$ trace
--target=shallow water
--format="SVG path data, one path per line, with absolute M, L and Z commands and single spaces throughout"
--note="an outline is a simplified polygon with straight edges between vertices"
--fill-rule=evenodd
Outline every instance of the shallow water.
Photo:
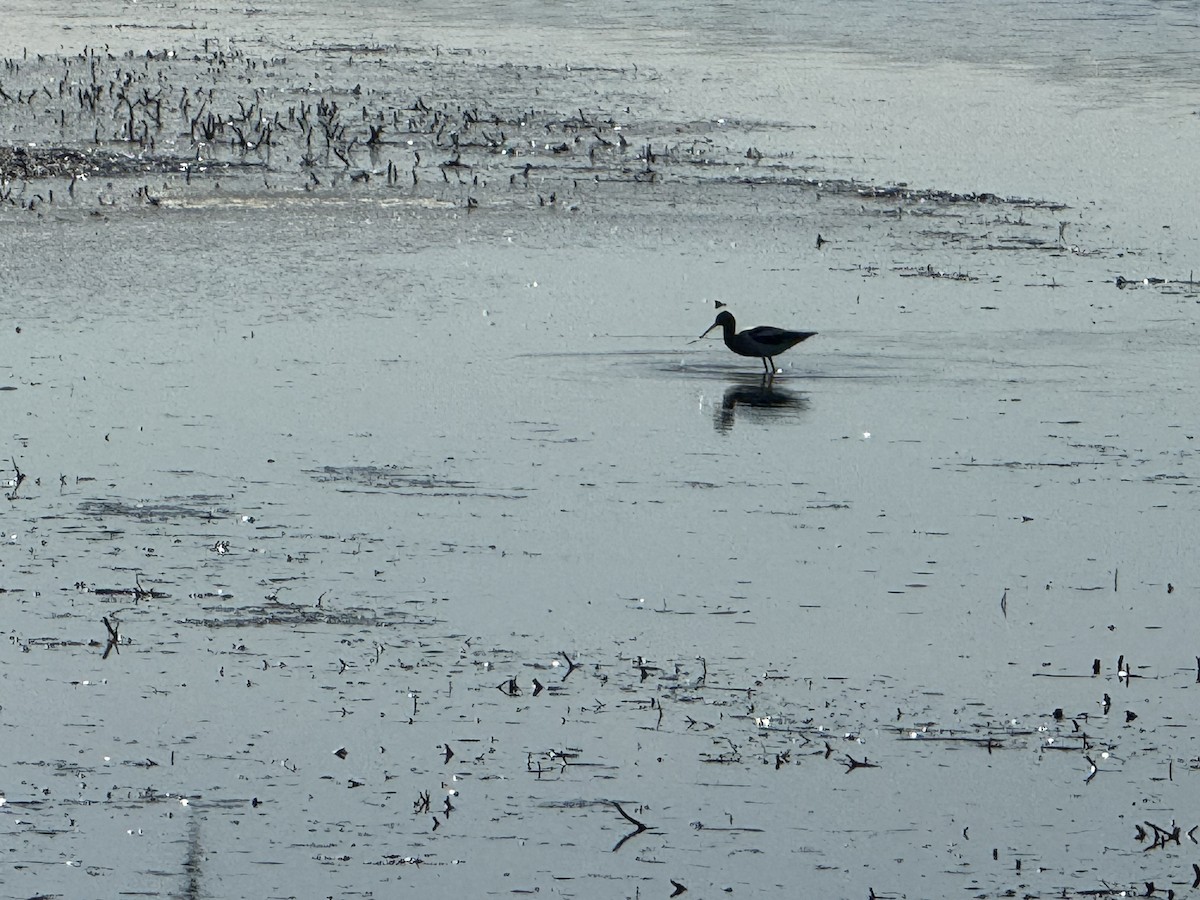
M 543 10 L 533 5 L 445 24 L 440 10 L 417 8 L 403 40 L 373 14 L 153 8 L 140 28 L 109 28 L 115 58 L 98 64 L 179 91 L 206 80 L 222 117 L 253 99 L 271 116 L 336 100 L 348 130 L 306 164 L 299 130 L 282 131 L 268 154 L 237 146 L 228 131 L 200 149 L 207 168 L 181 169 L 197 152 L 178 108 L 152 146 L 125 140 L 109 105 L 64 125 L 54 97 L 0 107 L 3 146 L 25 144 L 46 175 L 9 176 L 0 213 L 0 266 L 11 302 L 0 342 L 0 394 L 11 460 L 0 560 L 7 641 L 0 657 L 0 826 L 9 836 L 0 896 L 150 894 L 192 897 L 523 893 L 583 897 L 691 895 L 1065 896 L 1184 891 L 1193 883 L 1198 649 L 1192 645 L 1197 497 L 1195 214 L 1159 164 L 1195 155 L 1179 65 L 1131 66 L 1137 89 L 1119 92 L 1044 49 L 1056 43 L 1015 14 L 988 42 L 955 44 L 930 3 L 911 21 L 859 17 L 895 40 L 845 50 L 837 27 L 808 43 L 786 20 L 706 8 L 594 42 L 607 16 L 642 25 L 636 7 Z M 90 68 L 77 54 L 129 11 L 97 5 L 62 26 L 25 10 L 21 40 L 72 59 L 23 60 L 2 86 L 25 93 Z M 714 340 L 690 343 L 712 320 L 719 299 L 740 318 L 821 332 L 785 356 L 772 384 Z M 1186 5 L 1071 4 L 1082 46 L 1117 29 L 1148 60 L 1187 26 Z M 982 83 L 1046 153 L 1038 167 L 964 111 Z M 396 126 L 368 151 L 358 109 L 455 118 L 461 136 Z M 1102 119 L 1161 123 L 1156 134 L 1095 130 Z M 92 169 L 73 186 L 66 147 L 89 152 Z M 124 47 L 178 48 L 173 58 L 123 60 Z M 747 82 L 759 43 L 788 48 Z M 817 79 L 806 91 L 771 94 L 800 71 Z M 805 11 L 850 32 L 835 6 Z M 690 35 L 727 34 L 696 53 Z M 500 120 L 476 128 L 464 106 Z M 1117 150 L 1144 143 L 1139 167 Z

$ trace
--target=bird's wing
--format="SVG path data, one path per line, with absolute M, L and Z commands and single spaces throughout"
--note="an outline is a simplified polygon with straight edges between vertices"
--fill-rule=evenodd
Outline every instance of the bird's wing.
M 759 326 L 744 332 L 748 337 L 765 346 L 789 347 L 814 335 L 816 332 L 796 332 L 769 326 Z

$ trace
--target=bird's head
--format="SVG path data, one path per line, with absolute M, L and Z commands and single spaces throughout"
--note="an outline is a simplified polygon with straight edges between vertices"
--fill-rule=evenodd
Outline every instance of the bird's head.
M 702 338 L 716 328 L 721 327 L 734 327 L 735 321 L 733 314 L 728 311 L 722 311 L 716 317 L 714 322 L 700 337 Z

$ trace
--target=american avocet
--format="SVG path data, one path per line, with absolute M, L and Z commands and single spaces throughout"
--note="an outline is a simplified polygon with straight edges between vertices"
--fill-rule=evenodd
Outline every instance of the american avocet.
M 727 311 L 721 311 L 717 316 L 713 324 L 700 337 L 704 337 L 715 328 L 722 327 L 724 344 L 734 353 L 744 356 L 761 358 L 767 374 L 771 375 L 775 373 L 774 356 L 815 335 L 817 332 L 803 332 L 791 331 L 769 326 L 760 326 L 740 332 L 736 332 L 736 323 L 734 315 Z

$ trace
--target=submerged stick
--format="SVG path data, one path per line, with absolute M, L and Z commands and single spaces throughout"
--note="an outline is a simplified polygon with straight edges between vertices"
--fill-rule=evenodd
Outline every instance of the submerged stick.
M 565 652 L 560 651 L 560 654 L 566 662 L 568 667 L 567 671 L 563 676 L 562 681 L 565 681 L 568 676 L 577 668 L 576 664 L 570 659 Z M 1198 680 L 1200 680 L 1200 657 L 1197 658 L 1198 666 Z
M 617 801 L 610 801 L 615 808 L 622 817 L 635 826 L 635 830 L 621 838 L 613 848 L 611 852 L 616 852 L 630 839 L 640 834 L 649 830 L 649 826 L 628 814 Z
M 108 637 L 106 646 L 101 659 L 105 661 L 114 650 L 119 656 L 119 620 L 114 616 L 111 623 L 107 617 L 102 617 L 102 621 L 108 633 Z
M 27 477 L 19 468 L 15 461 L 15 457 L 12 457 L 12 464 L 15 474 L 12 491 L 5 496 L 11 501 L 15 500 L 17 492 L 23 482 Z
M 877 768 L 880 766 L 876 763 L 872 763 L 864 756 L 862 761 L 855 760 L 848 753 L 843 764 L 847 766 L 846 773 L 853 771 L 860 768 Z

